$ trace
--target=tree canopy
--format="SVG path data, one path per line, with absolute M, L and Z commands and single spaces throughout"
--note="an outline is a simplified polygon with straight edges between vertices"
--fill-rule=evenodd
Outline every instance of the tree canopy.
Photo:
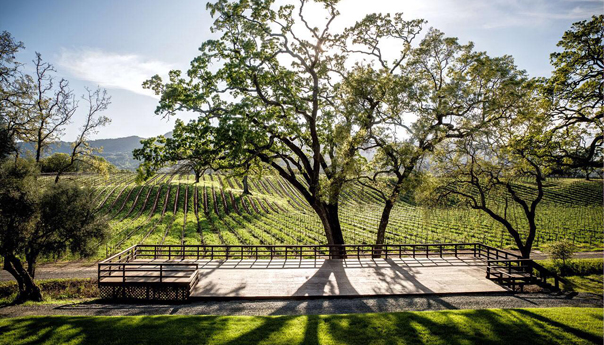
M 167 165 L 176 164 L 180 170 L 194 171 L 195 177 L 195 181 L 198 182 L 201 175 L 208 169 L 217 168 L 216 161 L 220 152 L 213 144 L 214 128 L 203 124 L 203 120 L 193 121 L 186 124 L 181 120 L 177 118 L 171 137 L 158 136 L 147 139 L 141 140 L 142 147 L 133 151 L 133 156 L 142 162 L 138 169 L 139 179 L 146 179 L 152 176 L 158 170 Z
M 515 94 L 513 104 L 508 115 L 498 119 L 486 127 L 467 136 L 441 145 L 435 157 L 436 164 L 434 173 L 437 177 L 428 188 L 432 201 L 465 203 L 470 207 L 484 212 L 503 225 L 514 239 L 524 258 L 529 258 L 537 230 L 536 215 L 544 194 L 544 183 L 551 174 L 566 171 L 570 168 L 601 166 L 602 118 L 602 92 L 604 65 L 601 61 L 603 37 L 602 16 L 576 23 L 564 35 L 559 44 L 565 50 L 552 54 L 553 72 L 551 78 L 527 80 L 523 86 L 524 93 Z M 524 221 L 514 222 L 508 218 L 508 210 L 514 207 L 520 209 Z M 522 185 L 530 180 L 536 187 L 536 193 L 525 193 Z
M 87 256 L 96 252 L 98 245 L 104 241 L 108 233 L 108 225 L 104 217 L 95 212 L 92 189 L 84 188 L 70 181 L 63 181 L 41 189 L 36 178 L 38 173 L 37 166 L 24 160 L 20 160 L 16 162 L 4 162 L 0 170 L 0 183 L 3 187 L 0 191 L 0 254 L 4 259 L 4 269 L 14 276 L 19 286 L 19 301 L 31 299 L 41 300 L 41 292 L 34 282 L 36 262 L 40 255 L 51 256 L 59 256 L 68 251 L 75 255 Z M 22 257 L 27 263 L 27 270 L 22 263 Z
M 89 109 L 87 120 L 82 128 L 77 140 L 73 143 L 71 155 L 57 155 L 48 159 L 49 163 L 57 164 L 59 173 L 53 186 L 41 185 L 37 178 L 42 166 L 44 149 L 53 141 L 59 139 L 66 124 L 70 123 L 78 103 L 66 80 L 62 79 L 57 82 L 53 75 L 54 69 L 52 65 L 43 61 L 38 52 L 34 61 L 35 77 L 21 73 L 21 64 L 15 61 L 15 55 L 24 45 L 16 41 L 7 31 L 0 34 L 0 142 L 3 146 L 0 151 L 0 228 L 0 254 L 3 258 L 3 268 L 13 275 L 19 286 L 18 302 L 28 300 L 41 300 L 41 293 L 34 281 L 36 262 L 41 255 L 49 257 L 62 255 L 67 252 L 77 255 L 86 256 L 94 253 L 107 234 L 108 224 L 100 214 L 96 213 L 92 190 L 68 181 L 58 182 L 60 173 L 70 168 L 87 163 L 99 167 L 105 167 L 102 160 L 89 155 L 91 151 L 86 142 L 89 135 L 108 122 L 106 117 L 96 115 L 98 111 L 105 110 L 110 100 L 102 90 L 88 92 Z M 35 144 L 35 161 L 18 158 L 16 141 L 29 141 Z M 15 155 L 14 159 L 8 160 L 10 154 Z M 27 261 L 27 268 L 22 264 Z
M 168 117 L 180 110 L 197 111 L 204 125 L 214 128 L 214 147 L 221 147 L 223 160 L 235 168 L 258 159 L 270 166 L 297 189 L 322 220 L 328 244 L 340 244 L 344 241 L 337 213 L 340 193 L 345 184 L 371 172 L 374 184 L 379 175 L 395 176 L 397 182 L 388 194 L 377 242 L 382 241 L 391 208 L 408 178 L 424 155 L 445 139 L 461 137 L 505 114 L 524 79 L 509 57 L 491 58 L 484 53 L 474 52 L 472 43 L 465 45 L 435 29 L 428 30 L 416 47 L 413 42 L 422 32 L 423 20 L 405 20 L 401 14 L 370 14 L 352 26 L 336 33 L 331 27 L 339 16 L 337 0 L 314 2 L 303 0 L 297 5 L 276 6 L 272 1 L 231 1 L 221 0 L 207 5 L 215 20 L 212 29 L 219 37 L 203 43 L 188 72 L 171 71 L 166 82 L 156 75 L 144 84 L 162 97 L 155 113 Z M 361 153 L 367 150 L 376 150 L 375 160 L 368 165 Z M 325 15 L 323 22 L 315 13 L 320 7 Z M 314 6 L 312 19 L 307 6 Z

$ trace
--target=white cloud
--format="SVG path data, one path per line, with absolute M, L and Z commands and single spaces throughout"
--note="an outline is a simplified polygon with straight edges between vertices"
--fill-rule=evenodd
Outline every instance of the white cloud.
M 142 83 L 155 74 L 166 75 L 169 70 L 174 68 L 172 65 L 160 61 L 148 59 L 135 54 L 121 54 L 106 52 L 98 49 L 85 48 L 72 50 L 63 48 L 57 61 L 59 66 L 77 78 L 96 83 L 102 87 L 127 90 L 139 94 L 157 98 L 152 91 L 143 89 Z
M 528 12 L 522 14 L 532 17 L 544 18 L 549 19 L 565 19 L 574 20 L 587 19 L 598 12 L 591 8 L 587 8 L 578 6 L 567 11 L 563 12 L 540 12 L 542 13 Z

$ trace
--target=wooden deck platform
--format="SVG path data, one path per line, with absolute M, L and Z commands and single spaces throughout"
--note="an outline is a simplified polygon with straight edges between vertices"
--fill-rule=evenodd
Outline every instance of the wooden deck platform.
M 192 298 L 207 299 L 231 299 L 304 298 L 441 294 L 498 293 L 509 291 L 521 282 L 507 282 L 496 274 L 495 267 L 501 265 L 510 273 L 527 265 L 530 270 L 543 270 L 531 262 L 521 259 L 513 254 L 477 243 L 452 244 L 386 245 L 381 247 L 373 245 L 219 246 L 207 246 L 139 245 L 131 247 L 99 263 L 99 287 L 102 298 L 140 298 L 147 299 L 184 300 Z

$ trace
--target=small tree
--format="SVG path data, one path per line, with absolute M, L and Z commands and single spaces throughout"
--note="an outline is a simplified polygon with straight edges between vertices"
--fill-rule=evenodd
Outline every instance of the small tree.
M 3 269 L 9 272 L 16 279 L 19 289 L 18 302 L 29 300 L 41 300 L 41 291 L 35 284 L 33 278 L 24 267 L 19 257 L 23 255 L 26 243 L 39 219 L 37 211 L 37 202 L 39 195 L 36 183 L 36 176 L 37 172 L 34 166 L 20 160 L 15 164 L 4 162 L 0 171 L 0 211 L 0 253 L 4 261 Z
M 36 53 L 36 59 L 33 61 L 36 73 L 34 77 L 33 88 L 32 93 L 33 105 L 26 110 L 27 116 L 32 120 L 27 122 L 29 122 L 28 139 L 35 144 L 35 160 L 38 164 L 42 158 L 43 153 L 52 142 L 58 140 L 62 134 L 66 125 L 70 123 L 73 116 L 77 108 L 78 104 L 73 91 L 69 88 L 69 83 L 66 79 L 62 79 L 57 82 L 53 75 L 56 71 L 53 65 L 43 61 L 42 57 L 40 53 Z
M 86 88 L 87 94 L 82 96 L 83 100 L 88 103 L 87 115 L 84 124 L 80 129 L 80 133 L 76 139 L 72 144 L 71 152 L 68 161 L 66 162 L 56 170 L 57 174 L 55 179 L 55 183 L 59 182 L 60 175 L 65 172 L 77 164 L 88 164 L 93 168 L 97 167 L 97 160 L 91 159 L 93 152 L 100 150 L 98 149 L 92 149 L 88 143 L 91 135 L 98 133 L 98 129 L 112 122 L 108 117 L 97 114 L 107 109 L 111 99 L 107 94 L 106 90 L 98 89 L 94 91 Z
M 198 183 L 201 176 L 206 170 L 213 168 L 213 164 L 217 157 L 218 150 L 214 148 L 212 140 L 213 132 L 212 127 L 206 126 L 199 121 L 194 120 L 186 124 L 182 120 L 177 119 L 174 129 L 170 138 L 159 136 L 141 140 L 142 147 L 133 151 L 133 157 L 144 162 L 138 168 L 139 179 L 144 180 L 154 175 L 156 171 L 165 166 L 170 165 L 177 164 L 180 169 L 194 172 L 195 176 L 195 182 Z
M 546 251 L 550 254 L 552 261 L 559 267 L 561 275 L 565 275 L 568 267 L 567 264 L 572 258 L 576 249 L 575 245 L 571 242 L 566 240 L 552 243 L 546 247 Z
M 68 251 L 76 255 L 86 256 L 95 253 L 98 245 L 104 241 L 108 232 L 108 222 L 96 212 L 90 188 L 82 188 L 73 182 L 65 181 L 52 185 L 41 191 L 36 179 L 37 169 L 23 160 L 18 160 L 16 164 L 4 164 L 0 172 L 0 183 L 3 187 L 0 191 L 0 254 L 4 259 L 4 267 L 16 280 L 19 286 L 19 295 L 16 301 L 41 300 L 41 292 L 34 282 L 36 262 L 41 255 L 50 256 L 61 256 Z M 22 263 L 22 257 L 27 261 L 27 270 Z

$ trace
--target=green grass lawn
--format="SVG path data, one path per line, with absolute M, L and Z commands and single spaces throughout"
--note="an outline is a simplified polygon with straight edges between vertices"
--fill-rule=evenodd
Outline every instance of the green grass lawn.
M 417 312 L 308 316 L 144 316 L 122 317 L 77 317 L 61 316 L 0 319 L 0 344 L 32 344 L 36 343 L 69 344 L 285 344 L 459 344 L 586 344 L 593 343 L 602 344 L 603 310 L 598 308 L 551 308 L 547 309 L 528 309 L 456 310 L 432 312 Z

